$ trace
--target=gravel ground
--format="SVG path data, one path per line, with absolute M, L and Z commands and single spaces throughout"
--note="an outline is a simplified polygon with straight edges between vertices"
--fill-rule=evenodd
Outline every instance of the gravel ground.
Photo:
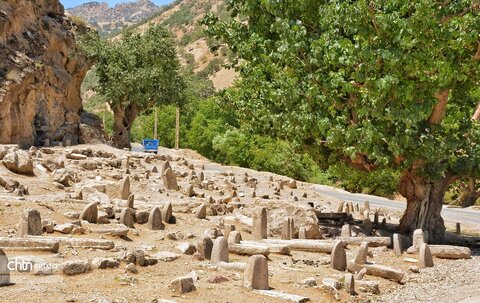
M 381 295 L 375 302 L 399 302 L 403 303 L 412 302 L 426 302 L 445 303 L 450 302 L 455 303 L 459 302 L 464 303 L 476 303 L 480 302 L 480 260 L 479 251 L 472 252 L 475 256 L 468 260 L 454 260 L 440 264 L 436 264 L 433 268 L 423 269 L 419 274 L 408 272 L 404 280 L 405 284 Z

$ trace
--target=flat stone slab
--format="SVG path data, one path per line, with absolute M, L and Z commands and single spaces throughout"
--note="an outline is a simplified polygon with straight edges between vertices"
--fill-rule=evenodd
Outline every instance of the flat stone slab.
M 376 247 L 385 246 L 389 247 L 392 245 L 391 238 L 389 237 L 341 237 L 337 239 L 341 240 L 348 245 L 359 245 L 363 242 L 367 242 L 369 247 Z
M 232 253 L 239 255 L 246 255 L 250 256 L 255 255 L 263 255 L 267 257 L 270 253 L 270 252 L 267 246 L 256 245 L 248 244 L 229 244 L 228 247 L 229 252 Z
M 109 250 L 113 249 L 115 245 L 113 241 L 108 240 L 96 239 L 78 238 L 56 237 L 41 237 L 31 236 L 27 239 L 48 239 L 56 242 L 63 246 L 71 246 L 75 248 L 83 248 L 88 249 L 88 248 L 105 250 Z
M 263 242 L 253 241 L 241 241 L 241 243 L 239 244 L 256 245 L 263 246 L 268 248 L 270 253 L 274 254 L 289 255 L 290 255 L 291 251 L 291 249 L 289 245 L 285 244 L 276 244 Z M 283 240 L 286 241 L 288 240 Z
M 399 283 L 403 280 L 404 274 L 401 270 L 394 268 L 382 265 L 374 264 L 364 264 L 360 265 L 355 263 L 348 259 L 347 264 L 348 270 L 353 273 L 358 272 L 364 268 L 367 270 L 366 274 L 369 275 L 380 277 L 394 281 Z
M 12 238 L 0 237 L 0 249 L 18 251 L 47 251 L 57 253 L 60 245 L 59 241 L 49 238 L 45 238 L 41 237 L 35 238 L 31 237 L 25 238 Z
M 289 245 L 290 249 L 296 251 L 317 252 L 321 252 L 325 253 L 330 254 L 333 248 L 334 243 L 330 241 L 317 240 L 299 239 L 290 240 L 268 239 L 263 240 L 258 243 L 264 243 L 284 245 Z
M 108 235 L 121 237 L 122 236 L 126 236 L 128 233 L 130 229 L 124 225 L 122 224 L 117 224 L 119 225 L 111 226 L 104 226 L 97 228 L 93 228 L 89 229 L 91 233 L 105 234 Z
M 179 254 L 167 251 L 161 251 L 152 256 L 154 258 L 162 262 L 171 262 L 181 257 L 181 255 Z
M 267 296 L 281 299 L 290 302 L 301 303 L 305 302 L 309 302 L 311 300 L 307 297 L 300 296 L 298 295 L 290 294 L 278 291 L 270 290 L 252 290 L 252 292 L 263 295 Z
M 243 272 L 247 266 L 247 264 L 242 262 L 234 262 L 228 263 L 224 262 L 220 262 L 216 264 L 215 265 L 224 269 L 229 270 L 239 271 Z
M 471 252 L 469 248 L 467 247 L 458 246 L 442 245 L 429 245 L 430 250 L 432 255 L 438 258 L 451 259 L 470 259 L 471 257 Z

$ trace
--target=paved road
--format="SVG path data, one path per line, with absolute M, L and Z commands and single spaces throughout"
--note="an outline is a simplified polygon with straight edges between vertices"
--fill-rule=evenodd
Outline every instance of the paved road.
M 362 203 L 369 201 L 370 205 L 374 207 L 380 207 L 389 209 L 395 211 L 403 212 L 406 207 L 406 203 L 402 201 L 396 201 L 376 196 L 361 194 L 354 194 L 343 190 L 321 185 L 313 185 L 312 189 L 325 195 L 331 196 L 347 202 Z M 448 208 L 444 206 L 442 210 L 442 217 L 448 221 L 465 223 L 480 226 L 480 211 L 466 209 Z
M 336 198 L 348 202 L 363 203 L 368 200 L 371 206 L 379 208 L 380 207 L 403 213 L 406 207 L 406 203 L 402 201 L 396 201 L 376 196 L 361 194 L 355 194 L 339 189 L 322 185 L 313 185 L 312 189 L 322 194 Z M 466 209 L 446 208 L 444 205 L 442 212 L 443 219 L 453 222 L 462 222 L 471 225 L 480 226 L 480 211 Z M 218 164 L 212 163 L 205 164 L 205 169 L 208 170 L 219 172 L 225 171 L 225 168 Z M 139 152 L 143 152 L 143 147 L 139 144 L 132 144 L 132 151 Z M 161 146 L 158 151 L 161 153 L 163 148 Z

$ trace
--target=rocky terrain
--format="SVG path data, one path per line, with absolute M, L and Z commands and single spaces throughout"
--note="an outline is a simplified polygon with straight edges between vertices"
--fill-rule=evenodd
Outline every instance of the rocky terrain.
M 19 0 L 1 0 L 0 6 L 0 143 L 15 143 L 22 146 L 43 145 L 47 142 L 53 143 L 74 144 L 101 141 L 101 131 L 90 126 L 99 126 L 100 122 L 93 116 L 83 112 L 79 90 L 85 75 L 92 65 L 76 50 L 74 32 L 80 32 L 88 30 L 65 17 L 63 6 L 56 0 L 41 0 L 37 1 Z
M 11 145 L 0 147 L 0 285 L 4 285 L 1 300 L 12 302 L 320 302 L 472 302 L 480 296 L 480 291 L 476 286 L 480 269 L 478 252 L 465 247 L 445 245 L 426 245 L 423 231 L 417 230 L 411 239 L 393 233 L 395 218 L 370 206 L 348 203 L 315 193 L 312 184 L 296 181 L 283 176 L 211 163 L 193 151 L 160 149 L 158 155 L 118 150 L 102 145 L 83 145 L 70 148 L 31 148 L 28 152 Z M 456 244 L 469 244 L 473 239 L 450 235 Z
M 132 25 L 150 17 L 160 10 L 160 7 L 148 0 L 136 0 L 138 1 L 120 3 L 111 8 L 106 2 L 88 2 L 72 8 L 69 8 L 67 12 L 74 15 L 82 18 L 96 27 L 100 31 L 105 34 L 110 34 L 110 33 Z

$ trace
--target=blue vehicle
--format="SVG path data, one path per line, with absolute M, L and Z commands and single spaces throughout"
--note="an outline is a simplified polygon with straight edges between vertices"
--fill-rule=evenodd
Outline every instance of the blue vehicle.
M 159 140 L 144 139 L 142 142 L 142 144 L 144 148 L 144 152 L 152 152 L 156 154 L 158 153 L 159 141 Z

